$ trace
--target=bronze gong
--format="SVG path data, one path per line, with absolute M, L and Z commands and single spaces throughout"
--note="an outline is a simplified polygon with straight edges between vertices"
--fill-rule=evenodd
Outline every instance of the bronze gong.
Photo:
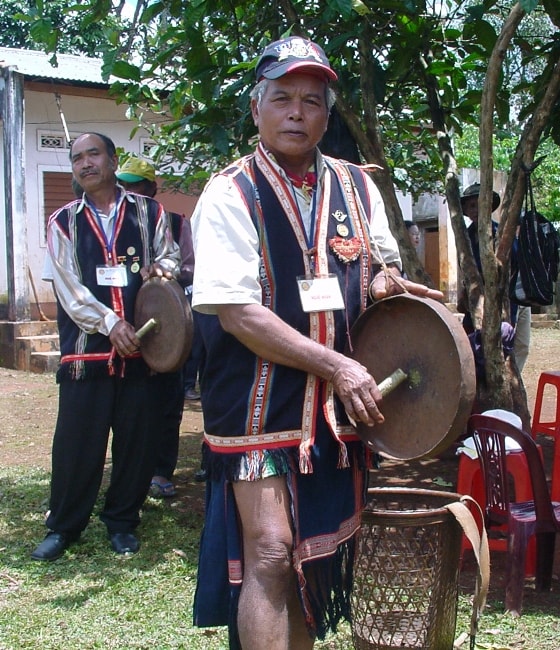
M 153 277 L 144 282 L 137 295 L 135 306 L 135 324 L 137 335 L 141 341 L 140 350 L 145 361 L 152 370 L 159 373 L 174 372 L 181 368 L 189 356 L 192 344 L 193 332 L 192 311 L 183 289 L 175 280 L 157 277 Z
M 385 394 L 380 408 L 386 420 L 383 424 L 370 427 L 360 423 L 357 427 L 357 434 L 370 448 L 387 456 L 407 460 L 436 455 L 448 447 L 463 431 L 471 411 L 476 391 L 475 365 L 470 342 L 456 316 L 443 304 L 431 299 L 402 294 L 376 302 L 359 317 L 351 331 L 352 351 L 347 354 L 365 365 L 380 386 L 387 377 L 397 378 L 389 392 Z

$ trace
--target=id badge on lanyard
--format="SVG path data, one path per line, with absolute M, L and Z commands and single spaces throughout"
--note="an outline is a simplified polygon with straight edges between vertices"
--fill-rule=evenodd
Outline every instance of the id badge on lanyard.
M 307 313 L 312 312 L 336 310 L 340 310 L 345 308 L 344 302 L 337 275 L 332 274 L 309 277 L 301 276 L 297 278 L 298 288 L 303 311 Z
M 121 264 L 121 265 L 112 266 L 106 265 L 98 265 L 96 268 L 96 272 L 97 284 L 101 286 L 105 286 L 124 287 L 128 285 L 127 271 L 126 266 Z

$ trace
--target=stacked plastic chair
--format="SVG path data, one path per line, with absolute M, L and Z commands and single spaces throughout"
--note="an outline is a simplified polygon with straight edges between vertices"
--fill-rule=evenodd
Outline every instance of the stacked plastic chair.
M 508 553 L 505 602 L 507 611 L 520 615 L 522 607 L 526 554 L 529 541 L 533 536 L 536 540 L 536 562 L 535 585 L 537 590 L 550 590 L 551 584 L 556 536 L 560 531 L 560 503 L 551 500 L 541 455 L 533 437 L 519 428 L 499 418 L 476 414 L 469 418 L 467 433 L 475 442 L 482 471 L 486 501 L 484 510 L 485 524 L 488 530 L 506 523 L 508 536 Z M 506 454 L 506 438 L 512 439 L 519 445 L 527 461 L 533 495 L 531 500 L 515 503 L 511 501 Z

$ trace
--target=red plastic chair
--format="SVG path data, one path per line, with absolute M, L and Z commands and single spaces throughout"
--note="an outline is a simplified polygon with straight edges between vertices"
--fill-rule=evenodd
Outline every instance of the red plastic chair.
M 534 439 L 538 433 L 554 437 L 556 442 L 560 437 L 560 371 L 545 371 L 540 374 L 536 393 L 531 430 Z M 556 392 L 555 395 L 556 400 L 554 420 L 544 419 L 543 410 L 543 398 L 548 386 L 553 386 Z
M 486 501 L 485 492 L 485 483 L 482 478 L 482 470 L 480 461 L 465 454 L 460 454 L 457 479 L 456 493 L 470 495 L 484 509 Z M 525 455 L 521 450 L 515 451 L 509 450 L 506 456 L 506 469 L 513 484 L 514 494 L 509 493 L 510 501 L 520 502 L 531 500 L 533 496 L 528 466 Z M 501 525 L 494 525 L 489 532 L 488 541 L 490 550 L 496 552 L 508 552 L 508 531 L 507 520 Z M 526 576 L 534 576 L 536 572 L 536 546 L 533 538 L 529 543 L 526 556 L 525 572 Z M 467 538 L 463 535 L 462 546 L 462 552 L 472 547 Z
M 536 590 L 550 590 L 556 534 L 560 532 L 560 504 L 551 501 L 542 460 L 537 446 L 531 435 L 504 421 L 493 417 L 475 414 L 470 417 L 467 428 L 468 435 L 474 438 L 481 464 L 486 496 L 485 523 L 487 529 L 507 523 L 508 531 L 508 554 L 506 588 L 506 610 L 517 614 L 521 613 L 525 572 L 525 559 L 527 546 L 530 538 L 535 535 L 537 548 Z M 509 483 L 506 464 L 505 438 L 509 436 L 517 442 L 524 452 L 529 468 L 533 493 L 533 500 L 520 503 L 511 503 L 509 496 Z
M 552 472 L 551 497 L 553 501 L 560 501 L 560 439 L 559 441 L 555 441 L 554 450 Z

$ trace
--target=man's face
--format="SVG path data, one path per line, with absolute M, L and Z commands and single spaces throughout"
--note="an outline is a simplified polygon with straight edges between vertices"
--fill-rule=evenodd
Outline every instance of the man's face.
M 105 143 L 98 135 L 87 134 L 77 138 L 72 146 L 71 155 L 72 170 L 74 177 L 86 193 L 115 185 L 115 171 L 117 167 L 117 157 L 108 155 Z
M 304 163 L 314 156 L 314 150 L 326 130 L 328 121 L 328 109 L 326 103 L 326 91 L 325 82 L 317 77 L 306 74 L 289 74 L 275 80 L 270 80 L 259 106 L 254 99 L 251 106 L 254 121 L 264 145 L 276 158 L 280 164 L 286 163 L 295 165 Z
M 478 218 L 478 195 L 468 197 L 462 201 L 463 214 L 473 221 L 473 222 L 477 222 Z

